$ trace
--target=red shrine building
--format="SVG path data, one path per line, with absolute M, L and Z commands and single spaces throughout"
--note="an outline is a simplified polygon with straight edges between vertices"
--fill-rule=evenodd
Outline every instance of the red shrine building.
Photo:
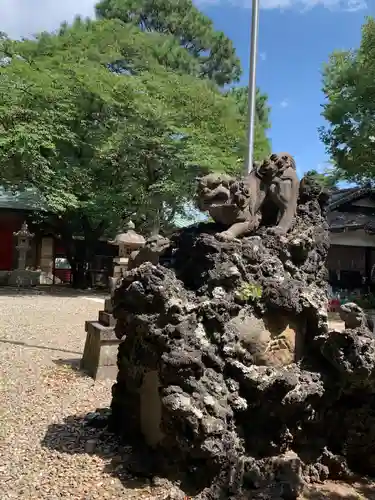
M 0 189 L 0 271 L 10 271 L 17 268 L 17 239 L 13 234 L 20 230 L 24 221 L 28 219 L 36 209 L 39 201 L 33 192 L 26 191 L 26 192 L 14 194 Z M 37 232 L 30 242 L 31 247 L 27 257 L 26 266 L 33 269 L 40 268 L 48 273 L 52 271 L 54 254 L 57 250 L 54 246 L 54 238 L 49 235 L 42 235 Z
M 0 286 L 7 284 L 9 272 L 17 269 L 18 261 L 17 238 L 14 234 L 20 230 L 24 222 L 32 219 L 33 213 L 41 207 L 41 201 L 34 192 L 28 191 L 14 194 L 0 189 Z M 40 275 L 40 284 L 55 284 L 63 282 L 69 282 L 71 278 L 70 269 L 63 243 L 57 236 L 44 230 L 33 223 L 28 227 L 33 236 L 30 240 L 30 247 L 26 259 L 26 269 L 32 271 L 38 271 Z M 114 248 L 104 240 L 99 240 L 97 253 L 92 271 L 99 280 L 106 281 L 106 277 L 101 275 L 110 273 Z M 82 239 L 77 235 L 77 240 Z

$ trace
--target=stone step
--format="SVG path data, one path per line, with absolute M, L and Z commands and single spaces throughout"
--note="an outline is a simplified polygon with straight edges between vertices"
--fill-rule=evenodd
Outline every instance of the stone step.
M 114 327 L 116 323 L 116 321 L 112 314 L 109 313 L 105 311 L 99 311 L 99 322 L 103 325 L 111 327 Z

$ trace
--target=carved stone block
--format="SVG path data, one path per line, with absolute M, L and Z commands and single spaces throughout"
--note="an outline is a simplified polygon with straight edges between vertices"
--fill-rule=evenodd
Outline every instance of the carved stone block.
M 96 321 L 86 321 L 85 326 L 85 330 L 87 333 L 83 356 L 81 362 L 81 369 L 94 379 L 99 379 L 108 378 L 115 379 L 117 374 L 117 353 L 120 342 L 115 336 L 113 327 L 106 326 Z
M 106 311 L 99 311 L 99 321 L 102 325 L 112 327 L 114 327 L 116 323 L 116 321 L 111 313 L 110 313 Z

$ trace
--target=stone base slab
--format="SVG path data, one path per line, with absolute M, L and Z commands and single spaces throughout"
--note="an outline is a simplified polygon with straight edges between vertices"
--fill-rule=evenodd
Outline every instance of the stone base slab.
M 1 271 L 0 282 L 0 286 L 3 285 L 16 286 L 21 288 L 26 287 L 36 286 L 40 284 L 41 278 L 41 271 L 17 270 L 13 270 L 11 271 Z

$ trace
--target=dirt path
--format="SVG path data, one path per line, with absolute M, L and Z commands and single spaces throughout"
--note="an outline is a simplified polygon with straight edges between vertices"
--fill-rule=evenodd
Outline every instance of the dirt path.
M 71 368 L 77 365 L 82 355 L 85 339 L 84 322 L 88 319 L 96 319 L 101 304 L 79 297 L 56 297 L 37 295 L 33 296 L 0 296 L 0 462 L 0 499 L 39 500 L 72 499 L 77 500 L 158 498 L 148 485 L 127 487 L 128 478 L 115 470 L 116 456 L 120 451 L 107 440 L 98 440 L 98 432 L 85 427 L 83 416 L 99 407 L 110 406 L 112 380 L 95 382 Z
M 84 321 L 90 319 L 95 319 L 102 302 L 100 298 L 34 295 L 30 296 L 14 295 L 10 297 L 0 295 L 0 421 L 0 500 L 50 500 L 65 499 L 84 500 L 107 499 L 148 500 L 166 499 L 169 489 L 165 487 L 152 487 L 150 482 L 145 480 L 140 483 L 128 476 L 121 464 L 121 459 L 131 451 L 121 447 L 108 435 L 85 425 L 84 416 L 99 407 L 110 406 L 112 380 L 93 383 L 92 379 L 81 375 L 75 368 L 82 355 L 85 340 Z M 365 483 L 354 488 L 338 483 L 328 483 L 308 489 L 303 500 L 336 500 L 375 499 L 375 488 Z
M 340 482 L 328 481 L 321 485 L 315 485 L 310 487 L 303 496 L 301 496 L 300 500 L 375 500 L 375 485 L 367 480 L 364 480 L 350 485 Z

